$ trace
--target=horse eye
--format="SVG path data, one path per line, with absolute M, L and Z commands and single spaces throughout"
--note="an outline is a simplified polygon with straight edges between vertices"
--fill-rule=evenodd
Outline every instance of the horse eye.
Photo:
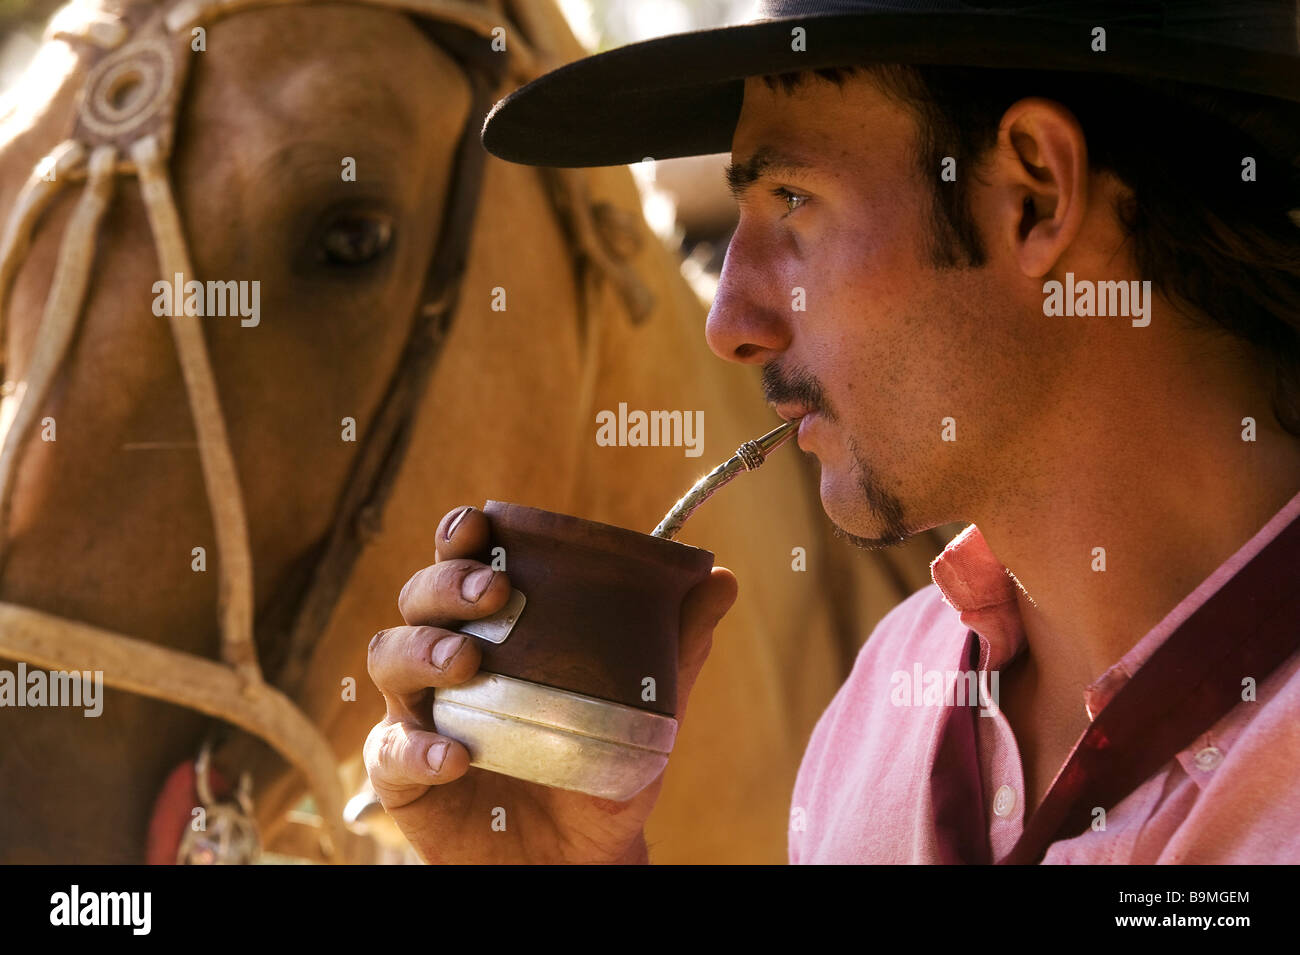
M 393 232 L 393 224 L 390 218 L 372 213 L 352 213 L 339 214 L 327 224 L 320 234 L 317 252 L 319 260 L 329 265 L 350 266 L 364 265 L 382 256 L 390 248 Z

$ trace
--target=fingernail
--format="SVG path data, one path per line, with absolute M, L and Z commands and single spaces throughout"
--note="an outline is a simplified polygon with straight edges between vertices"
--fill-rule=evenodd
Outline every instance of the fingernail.
M 461 510 L 448 526 L 444 534 L 444 540 L 450 542 L 457 528 L 469 512 L 475 509 L 471 506 L 467 506 L 461 509 Z
M 471 603 L 477 603 L 492 581 L 496 572 L 489 568 L 483 568 L 469 574 L 464 580 L 462 586 L 462 595 L 465 600 Z
M 440 670 L 445 668 L 465 644 L 466 636 L 444 638 L 435 645 L 432 656 L 433 665 Z
M 428 763 L 434 772 L 440 771 L 448 753 L 449 745 L 448 741 L 441 741 L 430 747 L 427 756 Z

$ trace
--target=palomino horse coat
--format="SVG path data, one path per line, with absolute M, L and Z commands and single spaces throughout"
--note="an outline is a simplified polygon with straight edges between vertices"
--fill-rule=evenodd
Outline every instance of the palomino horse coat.
M 466 73 L 412 14 L 365 4 L 270 3 L 212 22 L 190 64 L 168 170 L 197 278 L 260 284 L 260 320 L 200 317 L 246 516 L 258 653 L 270 681 L 285 673 L 283 595 L 301 593 L 332 529 L 360 444 L 380 408 L 414 318 L 452 184 L 456 145 L 473 109 Z M 648 531 L 699 473 L 776 423 L 750 369 L 724 365 L 705 348 L 702 311 L 667 252 L 647 233 L 627 170 L 544 171 L 488 160 L 451 329 L 413 412 L 410 438 L 381 514 L 367 513 L 367 539 L 293 683 L 294 702 L 325 735 L 355 782 L 360 743 L 383 709 L 364 672 L 369 636 L 398 622 L 395 595 L 411 572 L 432 561 L 434 524 L 450 506 L 494 497 Z M 16 470 L 4 538 L 0 600 L 205 658 L 220 654 L 217 574 L 194 555 L 218 551 L 186 390 L 166 322 L 152 310 L 160 269 L 136 181 L 124 175 L 104 213 L 79 322 Z M 740 578 L 740 599 L 723 623 L 693 696 L 648 834 L 653 861 L 782 861 L 791 786 L 807 737 L 873 623 L 899 599 L 923 583 L 937 541 L 929 536 L 893 553 L 861 554 L 832 539 L 809 464 L 791 447 L 721 494 L 688 523 L 683 540 L 709 549 Z M 154 799 L 171 768 L 193 758 L 214 723 L 185 706 L 109 689 L 99 719 L 56 708 L 0 711 L 0 857 L 7 861 L 119 861 L 141 859 Z M 0 130 L 0 210 L 12 208 L 25 177 L 71 129 L 87 67 L 77 40 L 50 39 Z M 6 299 L 5 395 L 20 394 L 79 189 L 71 186 L 41 216 Z M 497 88 L 582 53 L 551 2 L 471 4 L 429 0 L 428 9 L 470 11 L 531 61 Z M 282 820 L 303 795 L 303 780 L 265 746 L 234 735 L 218 751 L 226 775 L 251 772 L 263 832 L 272 847 L 303 849 L 302 832 Z M 598 447 L 596 413 L 620 409 L 703 412 L 702 455 L 677 447 Z M 124 8 L 111 2 L 97 8 L 110 25 Z

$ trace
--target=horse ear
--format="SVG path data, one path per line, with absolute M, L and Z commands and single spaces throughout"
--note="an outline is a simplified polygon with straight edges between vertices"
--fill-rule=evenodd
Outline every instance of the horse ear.
M 609 275 L 617 286 L 631 324 L 636 327 L 644 324 L 651 316 L 658 304 L 655 294 L 634 269 L 633 262 L 643 249 L 649 228 L 638 205 L 633 211 L 606 200 L 593 202 L 591 213 L 596 235 L 617 268 L 617 274 Z M 618 174 L 631 181 L 631 175 L 625 170 L 618 170 Z
M 565 223 L 565 231 L 574 246 L 573 255 L 593 268 L 599 277 L 612 283 L 626 311 L 628 320 L 635 326 L 644 324 L 657 306 L 656 296 L 633 268 L 632 259 L 642 251 L 645 232 L 648 228 L 639 212 L 630 212 L 605 199 L 593 200 L 592 195 L 613 195 L 637 204 L 639 195 L 629 171 L 619 168 L 580 168 L 570 169 L 543 167 L 539 171 L 550 183 L 549 191 L 556 213 Z M 618 177 L 612 184 L 610 175 Z
M 625 261 L 634 257 L 644 245 L 644 224 L 640 217 L 607 201 L 596 201 L 592 207 L 592 215 L 599 235 L 604 241 L 612 256 L 621 261 Z
M 633 270 L 629 262 L 641 251 L 647 227 L 639 212 L 629 211 L 605 201 L 590 201 L 588 176 L 598 170 L 576 169 L 541 169 L 542 173 L 550 179 L 557 213 L 569 222 L 569 232 L 578 246 L 574 251 L 588 260 L 614 284 L 631 323 L 638 327 L 648 319 L 657 305 L 655 295 Z M 488 0 L 490 5 L 500 10 L 519 30 L 527 44 L 545 61 L 556 66 L 582 58 L 593 53 L 578 40 L 558 3 L 540 3 L 535 0 Z

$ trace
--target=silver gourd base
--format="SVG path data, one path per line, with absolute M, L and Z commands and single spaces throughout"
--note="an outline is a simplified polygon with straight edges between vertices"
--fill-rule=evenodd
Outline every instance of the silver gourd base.
M 472 766 L 545 785 L 617 801 L 630 800 L 658 777 L 665 767 L 678 730 L 675 718 L 503 675 L 482 672 L 460 686 L 435 689 L 433 715 L 436 731 L 467 746 Z

